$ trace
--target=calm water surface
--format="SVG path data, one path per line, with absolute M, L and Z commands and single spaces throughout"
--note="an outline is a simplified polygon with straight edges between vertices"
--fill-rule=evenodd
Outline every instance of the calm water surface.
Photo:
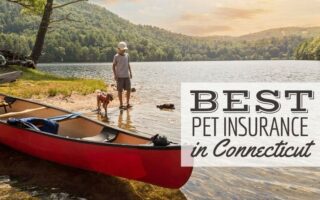
M 137 90 L 138 102 L 131 111 L 126 111 L 119 115 L 119 111 L 115 109 L 110 111 L 108 123 L 135 131 L 141 134 L 164 134 L 174 140 L 179 141 L 180 135 L 180 82 L 287 82 L 306 81 L 315 82 L 320 81 L 320 62 L 300 61 L 231 61 L 229 62 L 170 62 L 142 63 L 133 63 L 133 80 L 132 84 Z M 204 168 L 195 168 L 192 177 L 182 190 L 189 199 L 206 199 L 219 198 L 242 199 L 266 198 L 279 199 L 317 199 L 320 195 L 320 169 L 315 168 Z M 41 70 L 52 72 L 59 75 L 102 79 L 107 82 L 112 80 L 112 67 L 110 63 L 99 63 L 95 64 L 41 64 Z M 177 108 L 174 112 L 159 111 L 155 105 L 163 103 L 174 103 Z
M 220 62 L 165 62 L 143 63 L 132 63 L 133 77 L 132 86 L 137 89 L 137 100 L 132 110 L 119 113 L 119 109 L 110 109 L 108 124 L 135 131 L 143 135 L 149 134 L 153 135 L 158 133 L 166 135 L 174 141 L 179 141 L 180 135 L 180 82 L 293 82 L 306 81 L 315 82 L 320 81 L 320 62 L 304 61 L 222 61 Z M 183 193 L 190 199 L 311 199 L 320 199 L 320 168 L 195 168 L 190 180 L 182 189 Z M 42 64 L 38 67 L 44 71 L 66 76 L 102 79 L 111 84 L 112 76 L 111 63 L 87 63 L 78 64 Z M 176 104 L 176 110 L 171 112 L 157 110 L 156 104 L 171 103 Z

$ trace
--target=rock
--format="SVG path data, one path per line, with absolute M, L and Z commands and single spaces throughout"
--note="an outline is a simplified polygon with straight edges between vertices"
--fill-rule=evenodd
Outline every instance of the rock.
M 33 197 L 39 196 L 40 193 L 37 191 L 32 191 L 31 194 L 32 198 Z
M 3 65 L 18 65 L 29 68 L 35 68 L 36 66 L 36 64 L 26 56 L 15 52 L 10 52 L 12 51 L 0 49 L 0 55 L 2 55 L 1 58 L 3 60 L 3 56 L 5 58 L 5 62 L 1 60 L 2 64 Z
M 34 61 L 27 59 L 29 60 L 21 61 L 21 65 L 24 67 L 35 69 L 36 67 L 36 66 L 34 62 Z
M 171 109 L 169 110 L 175 109 L 175 105 L 173 104 L 163 104 L 161 105 L 157 105 L 157 108 L 162 109 L 160 110 L 165 109 Z

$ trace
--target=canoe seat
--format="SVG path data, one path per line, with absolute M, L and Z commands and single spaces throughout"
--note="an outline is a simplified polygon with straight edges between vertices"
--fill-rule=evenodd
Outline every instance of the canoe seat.
M 118 133 L 118 131 L 110 128 L 104 127 L 102 131 L 98 135 L 90 137 L 85 137 L 81 139 L 87 140 L 99 142 L 110 142 L 114 141 L 117 137 Z
M 0 101 L 0 107 L 4 108 L 5 113 L 7 113 L 7 107 L 11 108 L 11 104 L 12 104 L 17 100 L 14 98 L 8 97 L 4 97 L 4 99 Z
M 10 104 L 6 103 L 8 102 L 3 101 L 1 102 L 0 103 L 0 107 L 4 108 L 5 113 L 7 113 L 7 106 L 11 107 L 10 106 Z

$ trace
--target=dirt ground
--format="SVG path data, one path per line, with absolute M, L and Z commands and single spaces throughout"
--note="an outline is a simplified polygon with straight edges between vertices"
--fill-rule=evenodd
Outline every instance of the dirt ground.
M 97 96 L 100 91 L 97 90 L 95 93 L 87 95 L 81 95 L 76 93 L 72 93 L 72 95 L 66 97 L 62 95 L 58 95 L 54 97 L 38 98 L 32 98 L 31 100 L 46 104 L 51 105 L 71 111 L 76 112 L 86 113 L 91 112 L 96 109 L 97 109 Z M 120 103 L 119 101 L 118 94 L 114 86 L 110 86 L 112 87 L 106 92 L 104 93 L 108 93 L 112 94 L 114 99 L 109 103 L 108 108 L 110 108 L 119 107 Z M 130 104 L 136 105 L 139 104 L 139 98 L 136 92 L 131 92 L 130 99 Z M 123 96 L 123 102 L 125 106 L 126 104 L 126 94 L 124 91 Z M 102 111 L 104 111 L 103 108 Z

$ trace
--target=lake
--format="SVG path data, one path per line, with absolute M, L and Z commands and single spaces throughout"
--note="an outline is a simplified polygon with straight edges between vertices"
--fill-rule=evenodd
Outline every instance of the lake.
M 136 95 L 138 102 L 132 110 L 120 115 L 118 109 L 111 110 L 109 116 L 109 124 L 132 130 L 142 134 L 163 134 L 175 141 L 179 141 L 180 135 L 180 82 L 187 82 L 309 82 L 315 82 L 320 81 L 320 61 L 218 61 L 216 62 L 162 62 L 132 63 L 133 79 L 131 85 L 137 89 Z M 320 168 L 195 168 L 190 180 L 181 190 L 189 199 L 210 199 L 214 198 L 231 199 L 303 199 L 315 199 L 320 196 Z M 65 76 L 70 76 L 101 79 L 112 85 L 112 63 L 82 63 L 80 64 L 43 64 L 39 66 L 41 70 Z M 156 104 L 171 103 L 176 104 L 176 110 L 171 112 L 157 110 Z
M 137 101 L 132 110 L 119 113 L 118 109 L 110 109 L 108 124 L 115 126 L 119 126 L 144 135 L 164 134 L 174 141 L 179 141 L 180 135 L 180 82 L 187 82 L 310 82 L 320 81 L 320 61 L 216 61 L 214 62 L 160 62 L 132 63 L 133 78 L 132 85 L 136 90 Z M 320 195 L 320 168 L 195 168 L 190 181 L 180 190 L 190 199 L 267 199 L 317 199 Z M 85 63 L 67 64 L 40 64 L 39 69 L 59 75 L 101 79 L 112 85 L 112 63 Z M 175 111 L 160 111 L 155 105 L 164 103 L 173 103 L 177 106 Z

